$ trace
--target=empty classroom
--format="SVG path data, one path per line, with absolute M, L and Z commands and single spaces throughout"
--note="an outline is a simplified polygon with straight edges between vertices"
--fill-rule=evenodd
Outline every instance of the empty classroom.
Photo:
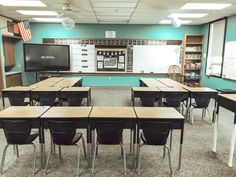
M 0 147 L 0 177 L 25 177 L 29 176 L 42 177 L 117 177 L 121 176 L 140 177 L 194 177 L 199 176 L 220 177 L 236 177 L 236 171 L 236 46 L 236 0 L 129 0 L 78 0 L 74 1 L 64 0 L 0 0 Z

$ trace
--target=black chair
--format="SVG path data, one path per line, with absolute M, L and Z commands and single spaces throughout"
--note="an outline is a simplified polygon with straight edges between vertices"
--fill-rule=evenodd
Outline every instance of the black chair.
M 210 102 L 210 100 L 212 96 L 212 94 L 210 93 L 194 93 L 192 96 L 193 99 L 194 97 L 195 102 L 191 103 L 190 106 L 190 110 L 189 114 L 191 121 L 192 125 L 193 123 L 193 110 L 196 109 L 202 109 L 202 118 L 203 120 L 205 116 L 206 118 L 206 112 L 207 110 L 208 114 L 210 120 L 210 115 L 208 107 Z
M 142 105 L 142 106 L 147 107 L 153 107 L 155 102 L 155 98 L 156 99 L 154 95 L 152 94 L 143 94 L 139 96 L 141 97 L 140 98 Z
M 58 93 L 42 92 L 39 93 L 39 98 L 40 106 L 54 106 L 58 104 L 57 100 L 56 102 L 57 96 Z
M 81 106 L 81 104 L 83 100 L 83 96 L 79 93 L 66 93 L 66 97 L 65 97 L 67 102 L 69 106 Z
M 15 91 L 17 92 L 12 92 L 8 93 L 8 97 L 10 105 L 13 106 L 25 106 L 31 103 L 28 101 L 29 102 L 25 102 L 25 97 L 26 99 L 27 95 L 25 92 L 19 92 Z
M 139 135 L 138 152 L 138 172 L 140 175 L 140 167 L 141 155 L 140 151 L 142 146 L 145 145 L 164 146 L 164 152 L 166 148 L 168 152 L 170 170 L 170 174 L 172 175 L 172 171 L 171 160 L 170 150 L 167 144 L 167 141 L 171 127 L 171 124 L 168 122 L 149 121 L 141 121 L 143 122 L 139 122 L 139 130 L 142 129 L 142 132 L 140 136 Z M 140 145 L 141 141 L 143 141 L 143 144 Z
M 84 152 L 84 156 L 86 157 L 85 141 L 81 132 L 76 132 L 76 127 L 74 122 L 72 121 L 65 121 L 49 120 L 48 123 L 52 140 L 52 143 L 49 150 L 49 154 L 46 162 L 45 169 L 45 175 L 47 174 L 47 170 L 51 154 L 55 145 L 58 145 L 59 147 L 59 155 L 61 158 L 61 151 L 60 146 L 76 146 L 77 148 L 78 153 L 77 158 L 77 176 L 79 176 L 79 168 L 80 154 L 80 150 L 78 145 L 77 144 L 77 143 L 81 138 L 82 140 Z
M 124 174 L 126 175 L 126 160 L 125 149 L 123 145 L 123 122 L 121 121 L 117 121 L 96 121 L 94 127 L 96 129 L 97 135 L 97 139 L 95 143 L 94 141 L 94 150 L 93 155 L 92 170 L 92 174 L 94 174 L 95 163 L 96 155 L 97 150 L 99 145 L 120 145 L 122 150 L 124 170 Z
M 11 145 L 18 147 L 16 146 L 20 145 L 32 145 L 33 147 L 33 151 L 34 155 L 33 160 L 33 169 L 32 173 L 35 174 L 36 156 L 36 147 L 34 143 L 32 142 L 38 137 L 39 133 L 37 132 L 31 132 L 31 127 L 32 129 L 31 123 L 30 121 L 24 120 L 4 120 L 2 121 L 4 133 L 6 138 L 7 144 L 4 149 L 1 163 L 1 167 L 0 169 L 2 175 L 3 171 L 3 168 L 6 154 L 8 146 Z

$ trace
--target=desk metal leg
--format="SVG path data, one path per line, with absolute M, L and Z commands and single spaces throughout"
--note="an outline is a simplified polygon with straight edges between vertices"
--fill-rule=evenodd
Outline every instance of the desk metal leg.
M 136 124 L 135 127 L 135 128 L 133 132 L 133 143 L 134 141 L 133 148 L 133 169 L 136 170 L 137 166 L 137 151 L 138 137 L 138 129 Z
M 235 145 L 236 131 L 236 124 L 234 124 L 234 126 L 231 138 L 230 153 L 228 162 L 228 166 L 231 167 L 232 167 L 233 163 L 233 158 Z
M 179 164 L 178 169 L 179 171 L 181 167 L 182 153 L 182 144 L 180 144 L 179 157 Z
M 2 101 L 3 109 L 5 109 L 5 105 L 4 92 L 2 95 Z
M 40 153 L 41 166 L 41 170 L 43 170 L 45 166 L 45 161 L 46 157 L 45 150 L 45 145 L 46 144 L 42 143 L 40 145 L 40 151 L 41 155 Z
M 91 168 L 92 166 L 91 160 L 92 156 L 91 157 L 92 149 L 92 134 L 90 124 L 87 129 L 87 152 L 88 164 L 88 168 Z
M 213 118 L 214 123 L 214 127 L 213 140 L 213 144 L 212 151 L 216 153 L 217 149 L 217 138 L 218 134 L 217 136 L 218 130 L 218 113 L 217 115 L 215 111 L 214 113 Z
M 183 142 L 184 128 L 184 122 L 183 120 L 182 125 L 181 131 L 180 142 L 179 156 L 179 164 L 178 169 L 179 171 L 181 167 L 182 153 L 182 148 Z

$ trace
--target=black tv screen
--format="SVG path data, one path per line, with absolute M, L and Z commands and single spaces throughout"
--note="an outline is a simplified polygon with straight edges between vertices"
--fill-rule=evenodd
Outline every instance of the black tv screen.
M 36 71 L 63 71 L 70 70 L 70 50 L 69 45 L 65 45 L 47 44 L 33 44 L 27 43 L 25 44 L 24 45 L 24 59 L 25 71 L 31 72 Z

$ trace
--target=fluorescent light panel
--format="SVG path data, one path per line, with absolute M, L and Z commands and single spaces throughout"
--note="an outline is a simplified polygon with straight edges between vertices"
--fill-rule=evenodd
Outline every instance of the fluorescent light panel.
M 168 20 L 162 20 L 158 23 L 161 24 L 171 24 L 172 23 L 170 19 Z M 187 24 L 192 22 L 192 20 L 180 20 L 181 22 L 181 24 Z
M 95 8 L 99 7 L 100 8 L 106 7 L 107 8 L 133 8 L 135 7 L 137 3 L 135 2 L 136 3 L 129 2 L 131 3 L 127 2 L 92 2 L 93 7 Z
M 194 10 L 194 9 L 198 10 L 196 9 L 201 10 L 219 10 L 223 9 L 232 5 L 233 4 L 226 4 L 210 3 L 189 3 L 185 4 L 182 8 L 181 6 L 181 9 L 190 9 Z
M 40 22 L 60 22 L 63 20 L 59 18 L 33 18 L 33 20 Z
M 15 10 L 19 13 L 25 15 L 31 15 L 46 16 L 58 16 L 59 14 L 53 11 L 41 11 L 27 10 Z
M 174 18 L 201 18 L 208 15 L 209 14 L 203 13 L 173 13 L 167 17 Z
M 19 0 L 0 0 L 0 4 L 4 6 L 14 6 L 29 7 L 46 7 L 46 6 L 43 2 L 34 0 L 33 1 Z

